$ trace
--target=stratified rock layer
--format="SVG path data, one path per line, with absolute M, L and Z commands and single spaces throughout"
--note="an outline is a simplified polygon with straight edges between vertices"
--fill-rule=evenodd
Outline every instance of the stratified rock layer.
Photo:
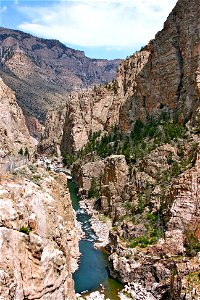
M 113 96 L 114 92 L 109 90 L 106 88 L 97 87 L 97 88 L 88 90 L 81 93 L 72 93 L 69 98 L 67 103 L 67 107 L 64 127 L 62 140 L 61 147 L 62 152 L 66 151 L 70 152 L 74 149 L 80 149 L 88 142 L 88 138 L 91 133 L 99 131 L 104 131 L 117 122 L 118 115 L 117 110 L 119 111 L 119 102 L 115 101 Z

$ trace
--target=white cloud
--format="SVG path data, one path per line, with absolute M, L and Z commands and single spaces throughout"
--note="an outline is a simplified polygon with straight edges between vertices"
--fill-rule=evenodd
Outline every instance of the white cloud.
M 18 9 L 26 15 L 31 21 L 19 24 L 18 28 L 36 35 L 45 37 L 58 39 L 64 43 L 90 47 L 102 47 L 120 49 L 130 47 L 134 49 L 139 45 L 144 45 L 155 36 L 156 32 L 162 28 L 163 23 L 175 4 L 177 0 L 167 0 L 163 1 L 157 0 L 107 0 L 103 1 L 95 0 L 84 0 L 80 1 L 72 0 L 62 0 L 52 3 L 50 7 L 41 6 L 40 8 L 27 6 L 18 6 Z
M 1 7 L 0 8 L 0 14 L 6 12 L 7 11 L 7 7 L 5 6 Z

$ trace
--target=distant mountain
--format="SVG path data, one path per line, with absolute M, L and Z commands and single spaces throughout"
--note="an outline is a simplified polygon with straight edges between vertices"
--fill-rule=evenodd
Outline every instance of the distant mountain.
M 26 115 L 33 115 L 41 121 L 44 121 L 47 109 L 61 104 L 65 102 L 68 92 L 87 87 L 91 85 L 109 82 L 114 79 L 120 60 L 91 59 L 85 56 L 84 52 L 72 49 L 67 47 L 58 41 L 39 38 L 23 32 L 4 28 L 0 28 L 0 74 L 7 85 L 11 87 L 16 92 L 16 96 L 19 104 L 24 111 Z

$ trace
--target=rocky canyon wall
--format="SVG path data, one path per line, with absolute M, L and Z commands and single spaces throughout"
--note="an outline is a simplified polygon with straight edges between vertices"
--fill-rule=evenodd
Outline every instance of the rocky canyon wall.
M 5 175 L 0 177 L 0 241 L 1 248 L 0 263 L 0 294 L 2 299 L 18 300 L 25 299 L 36 299 L 49 300 L 66 299 L 70 300 L 75 299 L 74 288 L 74 284 L 72 278 L 72 273 L 76 267 L 76 260 L 79 255 L 77 235 L 75 224 L 75 217 L 72 207 L 69 192 L 66 188 L 66 179 L 65 175 L 45 172 L 44 169 L 38 169 L 34 166 L 30 166 L 19 170 L 13 176 Z
M 112 125 L 117 124 L 124 132 L 129 132 L 134 125 L 135 119 L 140 119 L 146 121 L 149 116 L 158 116 L 165 112 L 172 113 L 176 112 L 182 120 L 188 121 L 192 120 L 190 126 L 198 131 L 199 123 L 199 115 L 198 111 L 199 103 L 199 97 L 200 49 L 199 0 L 186 1 L 180 0 L 170 14 L 166 21 L 162 30 L 156 34 L 155 39 L 153 40 L 139 52 L 136 53 L 122 62 L 117 73 L 116 80 L 104 87 L 98 87 L 94 90 L 87 90 L 80 93 L 75 93 L 71 95 L 67 105 L 66 117 L 61 146 L 63 152 L 79 149 L 87 143 L 89 133 L 100 130 L 107 131 Z
M 200 23 L 199 12 L 200 8 L 198 0 L 190 1 L 180 0 L 176 5 L 164 24 L 163 30 L 157 33 L 154 40 L 151 41 L 149 46 L 150 52 L 148 59 L 141 71 L 133 82 L 136 81 L 137 87 L 134 92 L 128 96 L 128 103 L 132 109 L 130 110 L 131 114 L 135 112 L 134 117 L 144 119 L 150 114 L 159 113 L 165 109 L 172 110 L 176 110 L 186 118 L 190 119 L 191 115 L 195 114 L 196 110 L 199 105 L 199 75 L 200 65 L 199 61 L 200 57 Z M 131 68 L 127 69 L 127 63 L 121 65 L 121 70 L 122 78 L 126 79 L 128 72 L 131 72 Z M 131 117 L 130 112 L 128 115 L 126 102 L 121 111 L 121 116 L 125 115 L 127 119 L 134 121 Z M 124 94 L 126 94 L 127 85 L 124 79 Z
M 135 123 L 136 118 L 146 122 L 152 115 L 155 119 L 167 112 L 170 116 L 175 113 L 178 117 L 178 122 L 172 124 L 172 117 L 166 123 L 163 118 L 160 123 L 153 127 L 158 132 L 157 136 L 151 135 L 144 137 L 140 144 L 127 144 L 133 148 L 137 146 L 136 153 L 131 148 L 131 156 L 127 162 L 123 155 L 113 155 L 106 157 L 95 156 L 95 150 L 89 151 L 74 166 L 74 173 L 78 173 L 77 178 L 83 194 L 87 196 L 94 177 L 98 185 L 98 198 L 94 206 L 101 212 L 111 218 L 113 227 L 110 233 L 109 257 L 111 274 L 125 284 L 128 282 L 134 299 L 140 300 L 153 299 L 161 300 L 170 299 L 200 299 L 199 278 L 200 261 L 199 256 L 200 243 L 199 228 L 200 221 L 199 192 L 199 117 L 200 27 L 200 5 L 199 0 L 179 0 L 172 12 L 165 23 L 163 28 L 150 43 L 139 52 L 122 62 L 119 68 L 116 80 L 105 86 L 72 94 L 67 104 L 63 133 L 60 139 L 62 152 L 72 152 L 82 147 L 87 143 L 90 133 L 98 131 L 107 132 L 113 125 L 117 125 L 126 133 L 130 132 Z M 170 131 L 178 131 L 183 129 L 183 134 L 173 136 L 169 139 L 162 138 L 167 136 Z M 137 153 L 144 147 L 142 155 L 137 157 L 132 154 Z M 114 150 L 116 139 L 110 143 Z M 157 143 L 158 134 L 162 139 Z M 186 121 L 188 130 L 184 127 Z
M 23 113 L 21 109 L 18 105 L 16 100 L 15 93 L 5 84 L 0 77 L 0 134 L 1 132 L 0 146 L 1 156 L 5 157 L 6 156 L 19 154 L 18 153 L 21 148 L 24 150 L 27 147 L 30 153 L 33 151 L 34 147 L 33 139 L 31 139 L 29 132 L 26 125 L 25 120 Z

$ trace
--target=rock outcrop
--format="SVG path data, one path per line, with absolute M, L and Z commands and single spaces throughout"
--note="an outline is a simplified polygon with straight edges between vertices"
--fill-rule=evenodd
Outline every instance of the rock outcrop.
M 105 164 L 103 160 L 99 160 L 98 162 L 97 160 L 94 162 L 89 162 L 85 164 L 82 164 L 82 162 L 78 162 L 73 165 L 72 174 L 73 177 L 77 183 L 79 188 L 79 192 L 80 192 L 82 196 L 84 195 L 88 196 L 88 192 L 91 187 L 92 180 L 95 178 L 98 182 L 99 181 L 103 179 L 101 178 L 104 172 Z
M 33 141 L 30 136 L 29 132 L 26 126 L 25 119 L 23 113 L 21 109 L 18 105 L 16 100 L 15 93 L 5 84 L 0 77 L 0 136 L 1 134 L 0 143 L 0 148 L 1 152 L 4 157 L 10 155 L 16 155 L 21 149 L 25 150 L 26 146 L 28 148 L 30 153 L 31 153 L 34 147 Z
M 85 56 L 84 52 L 75 50 L 68 47 L 56 40 L 50 40 L 39 38 L 23 32 L 4 28 L 0 28 L 0 73 L 7 85 L 16 92 L 18 103 L 25 112 L 34 116 L 44 122 L 47 110 L 56 107 L 57 105 L 65 103 L 67 92 L 96 84 L 105 83 L 113 80 L 115 76 L 120 60 L 115 60 L 91 59 Z
M 120 103 L 114 98 L 114 91 L 109 89 L 105 87 L 96 87 L 96 88 L 87 90 L 81 93 L 72 93 L 68 99 L 63 134 L 61 145 L 61 152 L 69 152 L 80 149 L 88 142 L 89 135 L 95 132 L 109 130 L 110 127 L 116 123 L 118 119 Z
M 25 120 L 27 128 L 28 128 L 29 132 L 30 135 L 37 140 L 37 142 L 41 140 L 42 135 L 43 131 L 43 127 L 41 123 L 38 120 L 38 119 L 30 115 L 23 115 L 25 116 Z
M 106 158 L 105 163 L 105 169 L 104 169 L 101 187 L 100 193 L 101 191 L 101 208 L 103 212 L 110 215 L 113 220 L 115 220 L 120 214 L 117 209 L 121 209 L 119 203 L 121 203 L 121 196 L 124 190 L 124 188 L 128 180 L 128 166 L 126 162 L 125 157 L 122 155 L 113 155 Z
M 199 232 L 200 220 L 199 191 L 199 152 L 198 148 L 199 140 L 194 136 L 195 142 L 186 143 L 186 149 L 181 162 L 176 146 L 164 145 L 153 151 L 142 160 L 137 162 L 127 175 L 127 165 L 121 156 L 121 166 L 111 163 L 113 159 L 117 160 L 118 156 L 111 156 L 106 159 L 101 190 L 101 212 L 105 212 L 112 218 L 114 226 L 110 233 L 110 247 L 111 254 L 109 258 L 110 262 L 111 274 L 125 284 L 129 283 L 130 295 L 146 293 L 145 299 L 171 299 L 181 299 L 193 297 L 199 300 L 200 294 L 198 275 L 200 264 L 199 254 L 200 244 Z M 171 178 L 165 179 L 171 167 L 171 160 L 184 166 L 195 144 L 197 155 L 193 152 L 192 164 L 188 164 L 185 170 L 178 177 L 174 172 Z M 117 166 L 117 173 L 122 176 L 113 175 L 113 165 Z M 137 295 L 134 299 L 142 299 Z
M 1 176 L 0 180 L 0 209 L 1 213 L 0 222 L 0 243 L 1 247 L 0 264 L 0 294 L 2 299 L 13 299 L 17 300 L 26 299 L 38 299 L 49 300 L 66 299 L 70 300 L 75 299 L 74 288 L 74 284 L 72 278 L 72 273 L 76 267 L 76 260 L 79 254 L 78 248 L 77 233 L 75 227 L 75 217 L 72 207 L 69 192 L 66 188 L 66 179 L 65 175 L 57 174 L 53 173 L 49 174 L 42 169 L 37 169 L 33 167 L 21 169 L 13 176 Z
M 65 123 L 66 109 L 64 106 L 62 110 L 49 110 L 46 117 L 45 124 L 45 129 L 43 130 L 38 148 L 39 152 L 42 153 L 55 154 L 59 156 L 60 156 L 60 146 L 62 142 L 64 126 Z
M 130 122 L 133 109 L 137 118 L 145 119 L 150 114 L 161 113 L 164 109 L 172 110 L 176 110 L 183 115 L 185 119 L 190 119 L 191 115 L 195 114 L 196 110 L 199 105 L 199 73 L 200 69 L 199 62 L 200 54 L 199 23 L 199 10 L 200 8 L 198 0 L 190 1 L 179 0 L 177 4 L 165 22 L 163 30 L 157 33 L 154 40 L 150 44 L 150 52 L 148 60 L 135 80 L 137 87 L 128 98 L 127 103 L 129 108 L 131 101 L 131 109 L 129 115 Z M 121 71 L 124 79 L 131 70 L 126 68 L 127 64 L 122 65 Z M 125 104 L 122 110 L 122 116 L 127 110 L 127 105 Z M 125 80 L 124 83 L 126 94 L 127 85 Z
M 200 195 L 199 190 L 200 186 L 199 184 L 200 176 L 199 178 L 200 164 L 200 155 L 198 151 L 196 163 L 194 167 L 186 171 L 175 181 L 173 185 L 170 189 L 167 195 L 168 199 L 169 199 L 168 204 L 169 204 L 168 208 L 170 211 L 170 217 L 169 221 L 167 225 L 168 230 L 174 229 L 178 229 L 184 231 L 188 231 L 188 224 L 190 224 L 191 229 L 193 229 L 199 240 L 200 218 L 199 214 L 200 212 Z

